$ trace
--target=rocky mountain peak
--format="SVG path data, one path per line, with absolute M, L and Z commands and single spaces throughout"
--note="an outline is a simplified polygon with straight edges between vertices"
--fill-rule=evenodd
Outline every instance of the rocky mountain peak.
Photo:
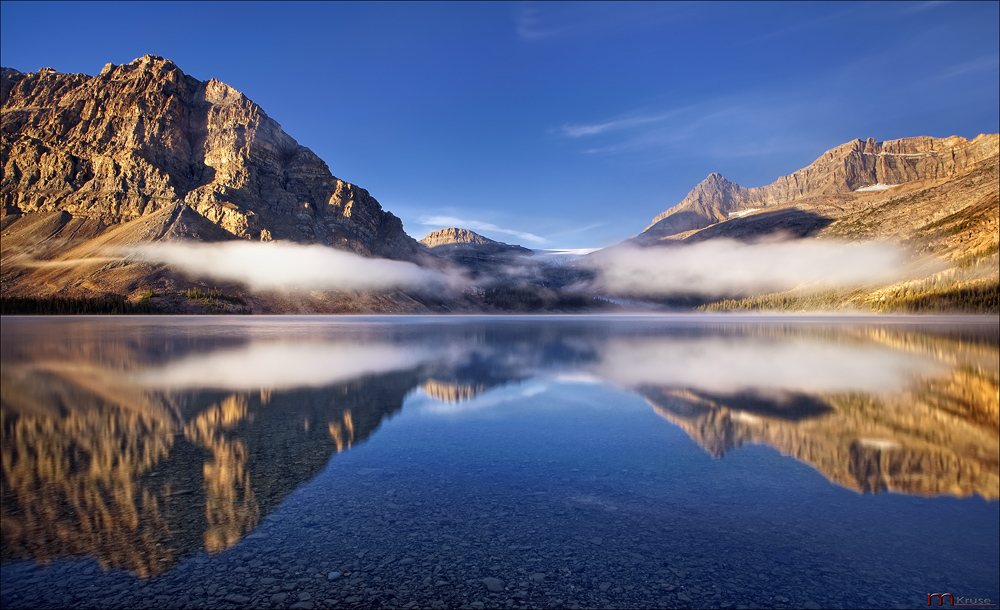
M 448 228 L 435 231 L 430 233 L 418 242 L 430 248 L 433 248 L 440 245 L 459 244 L 488 245 L 506 245 L 480 235 L 472 231 L 461 228 Z
M 64 212 L 108 226 L 123 224 L 181 202 L 235 238 L 323 244 L 367 255 L 413 260 L 423 256 L 416 242 L 403 232 L 400 220 L 384 210 L 367 191 L 333 176 L 324 162 L 281 130 L 281 126 L 242 93 L 215 78 L 204 82 L 184 74 L 172 61 L 151 54 L 122 65 L 107 64 L 97 77 L 46 71 L 30 74 L 4 69 L 2 78 L 4 172 L 0 197 L 4 209 L 13 214 Z
M 903 184 L 920 180 L 933 180 L 953 177 L 998 154 L 998 134 L 988 134 L 969 140 L 955 136 L 944 138 L 919 137 L 880 142 L 872 138 L 854 140 L 829 150 L 808 166 L 763 187 L 749 189 L 728 181 L 719 174 L 713 173 L 695 187 L 680 203 L 657 216 L 642 234 L 633 239 L 640 243 L 654 243 L 658 240 L 705 227 L 746 213 L 819 197 L 843 197 L 864 188 Z

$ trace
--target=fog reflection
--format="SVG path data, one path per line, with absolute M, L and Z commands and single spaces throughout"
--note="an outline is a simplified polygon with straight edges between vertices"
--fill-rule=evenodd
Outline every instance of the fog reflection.
M 609 341 L 602 351 L 601 363 L 593 371 L 600 377 L 625 387 L 666 386 L 724 393 L 751 390 L 777 390 L 801 392 L 899 391 L 915 378 L 943 373 L 947 368 L 927 355 L 896 350 L 883 345 L 838 343 L 802 336 L 773 337 L 735 336 L 677 340 L 669 337 L 616 339 Z
M 615 385 L 642 396 L 656 413 L 680 428 L 709 453 L 719 458 L 747 443 L 765 444 L 811 465 L 835 483 L 861 492 L 998 497 L 999 362 L 995 328 L 927 331 L 886 325 L 671 324 L 637 321 L 458 321 L 294 327 L 280 321 L 259 320 L 242 326 L 101 320 L 45 325 L 4 318 L 0 362 L 3 484 L 2 507 L 3 556 L 48 559 L 94 554 L 104 566 L 126 567 L 141 576 L 155 575 L 196 550 L 222 551 L 248 533 L 294 489 L 315 475 L 333 455 L 364 442 L 412 396 L 420 396 L 423 413 L 461 417 L 468 409 L 495 408 L 559 391 L 565 381 Z
M 259 342 L 235 348 L 188 356 L 159 366 L 145 369 L 125 378 L 126 382 L 149 388 L 242 390 L 264 388 L 275 390 L 322 387 L 368 375 L 410 368 L 431 357 L 427 351 L 413 345 L 403 349 L 389 344 L 365 344 L 354 342 L 313 343 L 309 342 Z

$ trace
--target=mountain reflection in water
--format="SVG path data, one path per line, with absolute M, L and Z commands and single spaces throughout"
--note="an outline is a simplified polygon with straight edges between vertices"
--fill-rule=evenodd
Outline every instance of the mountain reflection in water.
M 320 472 L 334 454 L 366 440 L 416 390 L 451 406 L 478 400 L 498 386 L 544 377 L 612 384 L 635 392 L 716 458 L 746 443 L 766 444 L 815 468 L 836 484 L 859 491 L 998 498 L 999 363 L 996 324 L 937 327 L 874 323 L 729 322 L 721 319 L 665 321 L 621 318 L 468 319 L 445 320 L 290 318 L 273 320 L 37 319 L 5 318 L 2 329 L 2 558 L 28 557 L 43 563 L 61 557 L 94 555 L 103 566 L 126 568 L 145 578 L 202 549 L 215 553 L 234 545 L 297 488 Z

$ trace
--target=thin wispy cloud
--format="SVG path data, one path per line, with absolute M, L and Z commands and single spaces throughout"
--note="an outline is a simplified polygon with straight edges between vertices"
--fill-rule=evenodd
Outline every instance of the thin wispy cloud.
M 525 241 L 540 244 L 548 243 L 549 239 L 527 232 L 504 228 L 492 223 L 448 216 L 422 216 L 419 221 L 423 226 L 442 228 L 462 228 L 474 231 L 492 232 L 515 236 Z
M 571 124 L 562 126 L 558 132 L 568 139 L 594 143 L 580 151 L 586 155 L 613 155 L 636 152 L 646 154 L 653 150 L 679 150 L 686 155 L 712 153 L 708 156 L 726 158 L 742 156 L 739 151 L 747 142 L 757 144 L 765 140 L 776 140 L 775 131 L 794 133 L 791 128 L 801 115 L 808 115 L 817 109 L 815 104 L 806 108 L 806 104 L 775 99 L 773 95 L 747 94 L 721 97 L 653 114 L 640 114 L 587 124 Z M 791 136 L 779 140 L 792 142 L 796 139 Z
M 515 27 L 517 35 L 523 40 L 533 42 L 577 36 L 592 38 L 596 36 L 613 36 L 640 29 L 644 29 L 661 25 L 670 20 L 682 9 L 677 6 L 660 3 L 523 3 L 515 13 Z
M 704 115 L 699 117 L 693 108 L 686 107 L 671 110 L 654 115 L 644 115 L 615 119 L 589 124 L 565 125 L 560 128 L 561 134 L 571 139 L 592 142 L 596 144 L 580 150 L 585 154 L 595 155 L 606 154 L 617 154 L 673 146 L 690 137 L 693 133 L 708 117 Z
M 646 125 L 658 123 L 683 112 L 684 108 L 651 116 L 637 116 L 618 119 L 594 124 L 564 125 L 561 128 L 562 133 L 571 138 L 578 138 L 596 135 L 608 132 L 625 130 Z
M 585 123 L 568 123 L 554 130 L 565 142 L 579 145 L 578 154 L 602 157 L 626 156 L 638 163 L 658 165 L 680 161 L 687 163 L 700 158 L 705 169 L 702 177 L 712 171 L 726 171 L 725 163 L 749 158 L 782 157 L 822 151 L 840 142 L 840 138 L 816 140 L 815 116 L 836 115 L 842 103 L 839 91 L 832 91 L 820 78 L 797 83 L 794 89 L 749 90 L 707 98 L 675 107 L 623 113 L 616 117 Z M 781 173 L 770 172 L 766 181 L 738 175 L 726 176 L 746 186 L 758 186 L 768 183 Z M 790 165 L 780 169 L 789 173 L 803 165 Z M 814 160 L 806 155 L 795 162 Z
M 938 79 L 948 79 L 984 71 L 991 71 L 995 74 L 1000 64 L 1000 55 L 992 55 L 981 57 L 954 65 L 946 70 L 938 76 Z
M 521 8 L 516 16 L 516 31 L 520 38 L 531 41 L 540 40 L 556 36 L 566 31 L 567 27 L 554 27 L 546 24 L 539 8 L 535 6 L 526 6 Z
M 904 8 L 901 12 L 913 13 L 920 12 L 941 7 L 951 3 L 946 0 L 928 0 L 928 1 L 912 3 Z
M 737 47 L 757 44 L 765 40 L 777 38 L 779 39 L 786 38 L 791 34 L 815 28 L 849 15 L 857 10 L 853 5 L 848 8 L 814 19 L 810 19 L 802 21 L 769 31 L 754 37 L 749 37 L 740 41 L 736 45 Z

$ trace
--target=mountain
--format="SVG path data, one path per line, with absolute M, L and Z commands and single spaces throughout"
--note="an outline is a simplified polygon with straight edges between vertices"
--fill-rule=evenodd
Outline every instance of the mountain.
M 510 245 L 492 240 L 466 229 L 458 228 L 448 228 L 432 232 L 418 242 L 435 255 L 443 258 L 458 266 L 474 278 L 487 273 L 495 277 L 507 267 L 527 264 L 518 257 L 533 255 L 531 250 L 518 245 Z
M 594 275 L 588 270 L 560 264 L 559 259 L 549 256 L 538 256 L 530 249 L 491 240 L 469 230 L 460 228 L 447 228 L 429 234 L 419 242 L 435 255 L 449 262 L 463 274 L 470 286 L 466 290 L 467 303 L 478 311 L 535 312 L 571 312 L 605 310 L 612 306 L 609 302 L 586 293 L 584 286 Z
M 406 234 L 399 219 L 383 209 L 368 191 L 335 177 L 323 161 L 284 132 L 256 103 L 218 80 L 198 81 L 164 58 L 147 55 L 122 66 L 106 65 L 99 75 L 63 74 L 47 67 L 29 75 L 4 67 L 0 79 L 2 100 L 0 207 L 0 297 L 124 299 L 170 312 L 419 313 L 456 311 L 572 311 L 609 304 L 586 293 L 594 274 L 587 264 L 555 266 L 525 247 L 500 243 L 459 227 L 436 231 L 418 242 Z M 930 255 L 948 262 L 952 269 L 849 297 L 854 306 L 893 308 L 902 297 L 910 309 L 948 307 L 954 298 L 989 301 L 996 310 L 1000 229 L 998 135 L 972 139 L 919 137 L 883 142 L 855 140 L 826 152 L 809 166 L 760 188 L 745 188 L 713 173 L 629 243 L 643 247 L 725 238 L 752 241 L 774 234 L 853 241 L 886 240 L 901 244 L 916 257 Z M 332 290 L 282 294 L 256 293 L 237 283 L 209 283 L 162 264 L 121 257 L 123 247 L 180 240 L 204 242 L 275 240 L 332 247 L 365 256 L 412 262 L 470 280 L 447 294 L 394 290 Z M 706 303 L 699 297 L 674 304 L 687 307 Z M 928 293 L 944 289 L 944 301 Z
M 921 137 L 882 142 L 854 140 L 826 152 L 810 165 L 763 187 L 746 188 L 729 181 L 719 174 L 711 174 L 691 191 L 680 203 L 654 218 L 652 222 L 634 241 L 641 245 L 649 245 L 661 240 L 689 237 L 692 232 L 720 223 L 798 204 L 823 208 L 827 218 L 834 219 L 852 211 L 850 203 L 857 202 L 863 205 L 889 198 L 914 186 L 924 189 L 953 181 L 997 165 L 998 134 L 979 136 L 971 141 L 955 136 L 943 139 Z M 835 209 L 847 203 L 849 209 Z M 984 195 L 990 194 L 990 189 L 984 188 Z
M 447 228 L 432 232 L 420 240 L 421 244 L 431 249 L 441 246 L 464 245 L 485 246 L 516 250 L 525 253 L 531 253 L 529 249 L 516 245 L 510 245 L 492 240 L 467 229 L 459 228 Z
M 3 294 L 85 296 L 124 294 L 149 287 L 150 266 L 133 263 L 97 264 L 59 270 L 22 265 L 22 261 L 56 261 L 73 251 L 75 260 L 95 255 L 99 246 L 175 239 L 289 241 L 306 244 L 322 244 L 363 255 L 426 263 L 434 260 L 405 232 L 399 219 L 383 209 L 367 190 L 334 177 L 323 160 L 289 136 L 256 104 L 235 89 L 215 79 L 204 82 L 186 75 L 170 61 L 149 54 L 124 65 L 106 65 L 99 75 L 62 74 L 48 68 L 26 74 L 4 67 L 2 74 L 2 165 Z
M 472 231 L 461 228 L 447 228 L 432 232 L 419 241 L 420 245 L 437 256 L 440 256 L 459 266 L 474 277 L 486 272 L 495 272 L 503 266 L 514 264 L 515 259 L 521 256 L 530 256 L 532 251 L 517 245 L 510 245 L 487 238 Z
M 694 188 L 679 204 L 657 216 L 643 232 L 626 242 L 641 247 L 664 246 L 723 238 L 754 242 L 766 236 L 829 239 L 852 242 L 887 241 L 900 245 L 923 270 L 898 283 L 826 294 L 821 301 L 788 292 L 727 301 L 710 309 L 806 308 L 849 308 L 916 311 L 944 310 L 997 311 L 1000 292 L 998 249 L 1000 245 L 1000 171 L 998 167 L 999 135 L 989 133 L 970 140 L 955 136 L 942 139 L 923 137 L 882 142 L 855 140 L 828 151 L 813 163 L 764 187 L 745 188 L 713 173 Z M 930 257 L 939 264 L 920 263 Z

